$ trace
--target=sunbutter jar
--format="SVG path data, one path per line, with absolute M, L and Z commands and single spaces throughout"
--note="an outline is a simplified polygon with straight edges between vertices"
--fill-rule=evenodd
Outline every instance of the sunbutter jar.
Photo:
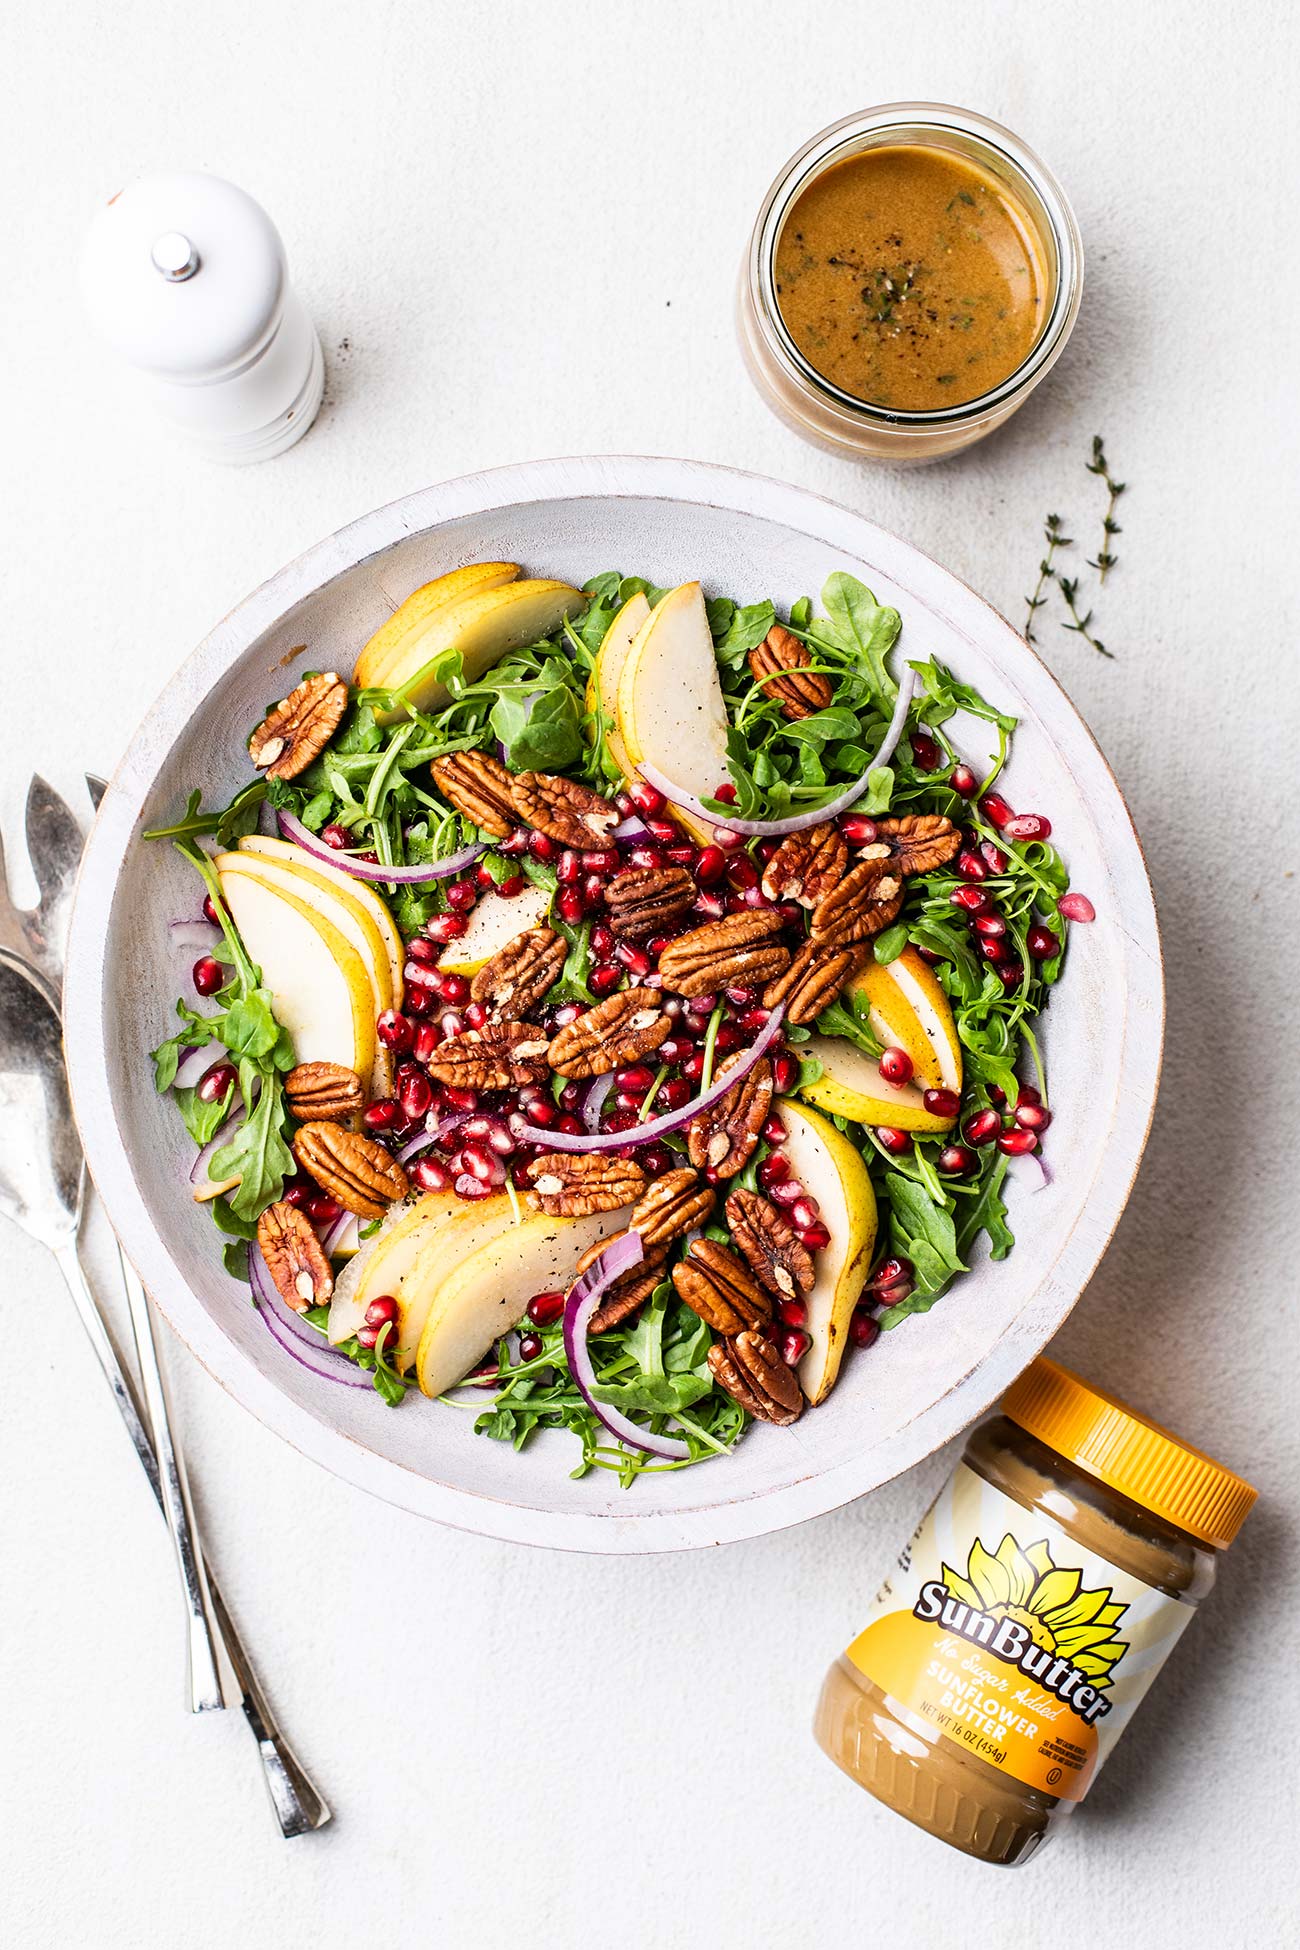
M 900 1556 L 859 1635 L 828 1672 L 815 1715 L 814 1736 L 831 1759 L 870 1793 L 921 1828 L 977 1859 L 1004 1865 L 1024 1863 L 1079 1802 L 1214 1581 L 1216 1553 L 1231 1543 L 1257 1496 L 1246 1481 L 1052 1361 L 1041 1357 L 1019 1378 L 995 1415 L 975 1429 L 949 1482 Z
M 1080 232 L 1063 189 L 1034 152 L 1006 127 L 970 111 L 931 102 L 896 102 L 847 117 L 814 135 L 783 167 L 763 200 L 741 269 L 737 298 L 737 328 L 743 360 L 758 391 L 772 411 L 803 438 L 849 458 L 915 462 L 941 459 L 988 435 L 1014 413 L 1055 364 L 1073 329 L 1082 296 L 1084 261 Z M 776 264 L 788 224 L 796 234 L 801 197 L 847 163 L 879 151 L 913 151 L 948 158 L 1003 195 L 1019 214 L 1033 258 L 1042 270 L 1043 306 L 1036 337 L 1018 365 L 978 394 L 920 410 L 902 409 L 848 390 L 820 371 L 783 316 Z M 854 248 L 852 225 L 842 239 L 846 259 Z

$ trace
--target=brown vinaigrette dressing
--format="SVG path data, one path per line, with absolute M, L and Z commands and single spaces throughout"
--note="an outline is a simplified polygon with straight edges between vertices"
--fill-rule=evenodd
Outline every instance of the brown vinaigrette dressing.
M 1001 384 L 1024 362 L 1037 340 L 1050 307 L 1050 280 L 1039 238 L 1029 216 L 1003 185 L 974 163 L 950 151 L 916 144 L 873 148 L 827 168 L 801 192 L 784 223 L 775 254 L 775 287 L 780 314 L 797 349 L 817 372 L 850 397 L 895 411 L 937 411 L 976 399 Z

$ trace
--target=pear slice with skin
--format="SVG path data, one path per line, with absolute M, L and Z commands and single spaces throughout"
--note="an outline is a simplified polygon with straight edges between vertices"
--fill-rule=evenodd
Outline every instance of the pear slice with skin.
M 555 632 L 568 617 L 582 612 L 590 598 L 565 583 L 549 580 L 525 580 L 473 592 L 436 611 L 426 628 L 386 663 L 383 682 L 390 690 L 410 683 L 430 660 L 453 649 L 461 653 L 464 682 L 471 683 L 512 650 L 533 644 Z M 450 693 L 439 679 L 427 674 L 410 694 L 410 705 L 421 711 L 436 711 L 450 701 Z M 408 715 L 404 706 L 375 714 L 380 723 L 391 724 Z
M 328 1061 L 353 1070 L 365 1081 L 373 1075 L 376 1051 L 374 992 L 370 974 L 358 951 L 339 929 L 297 893 L 240 870 L 241 855 L 227 853 L 216 860 L 222 895 L 246 948 L 271 993 L 276 1017 L 292 1038 L 297 1063 Z
M 471 911 L 467 933 L 447 944 L 438 961 L 437 967 L 445 972 L 471 976 L 520 933 L 545 925 L 551 904 L 551 890 L 530 882 L 516 896 L 509 898 L 489 891 Z
M 618 689 L 622 671 L 637 635 L 651 615 L 650 605 L 643 592 L 636 592 L 620 609 L 612 620 L 600 645 L 586 691 L 586 707 L 589 712 L 604 711 L 606 748 L 625 778 L 634 778 L 636 774 L 618 729 Z
M 644 622 L 622 664 L 617 695 L 618 733 L 633 771 L 646 761 L 697 798 L 710 798 L 727 778 L 726 749 L 728 722 L 702 588 L 696 581 L 679 586 L 663 597 Z M 695 815 L 670 804 L 671 816 L 700 843 L 710 843 L 714 829 Z
M 394 1007 L 400 1009 L 404 990 L 405 949 L 400 934 L 385 902 L 372 886 L 345 871 L 318 861 L 292 842 L 279 838 L 252 834 L 240 839 L 237 851 L 276 860 L 306 878 L 325 884 L 344 896 L 366 913 L 383 940 L 389 964 Z
M 447 573 L 415 589 L 379 627 L 363 647 L 354 669 L 353 684 L 358 688 L 387 688 L 387 673 L 399 658 L 405 660 L 408 650 L 413 660 L 406 665 L 412 671 L 428 659 L 418 653 L 418 643 L 439 613 L 464 596 L 514 581 L 520 573 L 518 564 L 499 562 L 469 564 Z
M 855 1146 L 828 1120 L 787 1099 L 780 1105 L 788 1136 L 782 1153 L 807 1194 L 818 1201 L 821 1219 L 830 1233 L 829 1244 L 814 1254 L 815 1278 L 811 1291 L 804 1298 L 811 1344 L 799 1365 L 799 1381 L 811 1406 L 825 1400 L 837 1378 L 853 1311 L 860 1297 L 870 1267 L 877 1231 L 877 1205 L 867 1166 Z
M 407 1279 L 425 1245 L 467 1211 L 464 1203 L 452 1191 L 424 1194 L 412 1202 L 393 1209 L 374 1238 L 337 1278 L 330 1308 L 328 1337 L 334 1345 L 356 1333 L 364 1322 L 366 1310 L 374 1299 L 391 1295 L 398 1303 L 395 1333 L 388 1344 L 390 1361 L 404 1374 L 411 1366 L 424 1324 L 426 1309 L 412 1306 L 406 1290 Z
M 365 969 L 370 992 L 372 1022 L 394 1006 L 390 964 L 386 943 L 367 909 L 322 879 L 313 879 L 295 872 L 291 866 L 274 859 L 240 851 L 218 856 L 215 863 L 223 883 L 246 876 L 301 901 L 324 920 L 335 927 L 359 957 Z M 374 1095 L 385 1095 L 392 1075 L 387 1051 L 373 1038 L 374 1055 L 369 1070 L 360 1073 Z
M 960 1093 L 962 1082 L 961 1045 L 949 1002 L 933 971 L 910 944 L 895 960 L 883 966 L 871 959 L 849 985 L 850 991 L 862 993 L 869 1000 L 871 1028 L 883 1047 L 901 1047 L 912 1060 L 915 1083 L 922 1089 L 947 1088 Z
M 531 1213 L 518 1226 L 503 1230 L 461 1253 L 455 1239 L 446 1241 L 446 1256 L 457 1253 L 458 1261 L 448 1271 L 445 1259 L 417 1353 L 416 1374 L 423 1393 L 437 1397 L 464 1378 L 500 1336 L 519 1324 L 534 1293 L 570 1286 L 578 1257 L 590 1246 L 624 1228 L 631 1208 L 571 1219 Z M 432 1250 L 442 1255 L 443 1242 L 440 1237 Z

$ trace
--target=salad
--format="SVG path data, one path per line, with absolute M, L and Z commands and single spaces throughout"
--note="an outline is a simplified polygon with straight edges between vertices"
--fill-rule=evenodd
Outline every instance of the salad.
M 784 1427 L 817 1406 L 881 1335 L 928 1311 L 983 1247 L 997 1260 L 1013 1248 L 1003 1191 L 1009 1170 L 1046 1182 L 1040 1145 L 1052 1119 L 1035 1021 L 1062 969 L 1069 921 L 1091 921 L 1039 814 L 1016 812 L 997 788 L 1016 723 L 939 662 L 902 653 L 900 615 L 843 572 L 779 618 L 773 606 L 605 572 L 579 588 L 484 562 L 419 587 L 363 646 L 350 679 L 309 668 L 246 738 L 253 775 L 227 806 L 207 810 L 197 789 L 177 821 L 145 837 L 173 842 L 202 878 L 202 914 L 172 924 L 195 993 L 176 1002 L 179 1026 L 153 1053 L 156 1079 L 194 1140 L 193 1197 L 212 1213 L 226 1261 L 287 1358 L 396 1406 L 413 1390 L 471 1414 L 478 1433 L 522 1449 L 538 1429 L 566 1428 L 578 1439 L 573 1472 L 680 1469 L 728 1452 L 755 1419 Z M 956 742 L 976 735 L 989 757 L 975 770 Z

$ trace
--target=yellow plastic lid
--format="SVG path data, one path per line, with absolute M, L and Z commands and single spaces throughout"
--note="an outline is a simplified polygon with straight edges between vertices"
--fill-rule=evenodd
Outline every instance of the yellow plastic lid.
M 1050 1359 L 1038 1357 L 1004 1396 L 1001 1411 L 1026 1431 L 1124 1496 L 1207 1544 L 1222 1549 L 1232 1542 L 1259 1494 L 1244 1479 Z

